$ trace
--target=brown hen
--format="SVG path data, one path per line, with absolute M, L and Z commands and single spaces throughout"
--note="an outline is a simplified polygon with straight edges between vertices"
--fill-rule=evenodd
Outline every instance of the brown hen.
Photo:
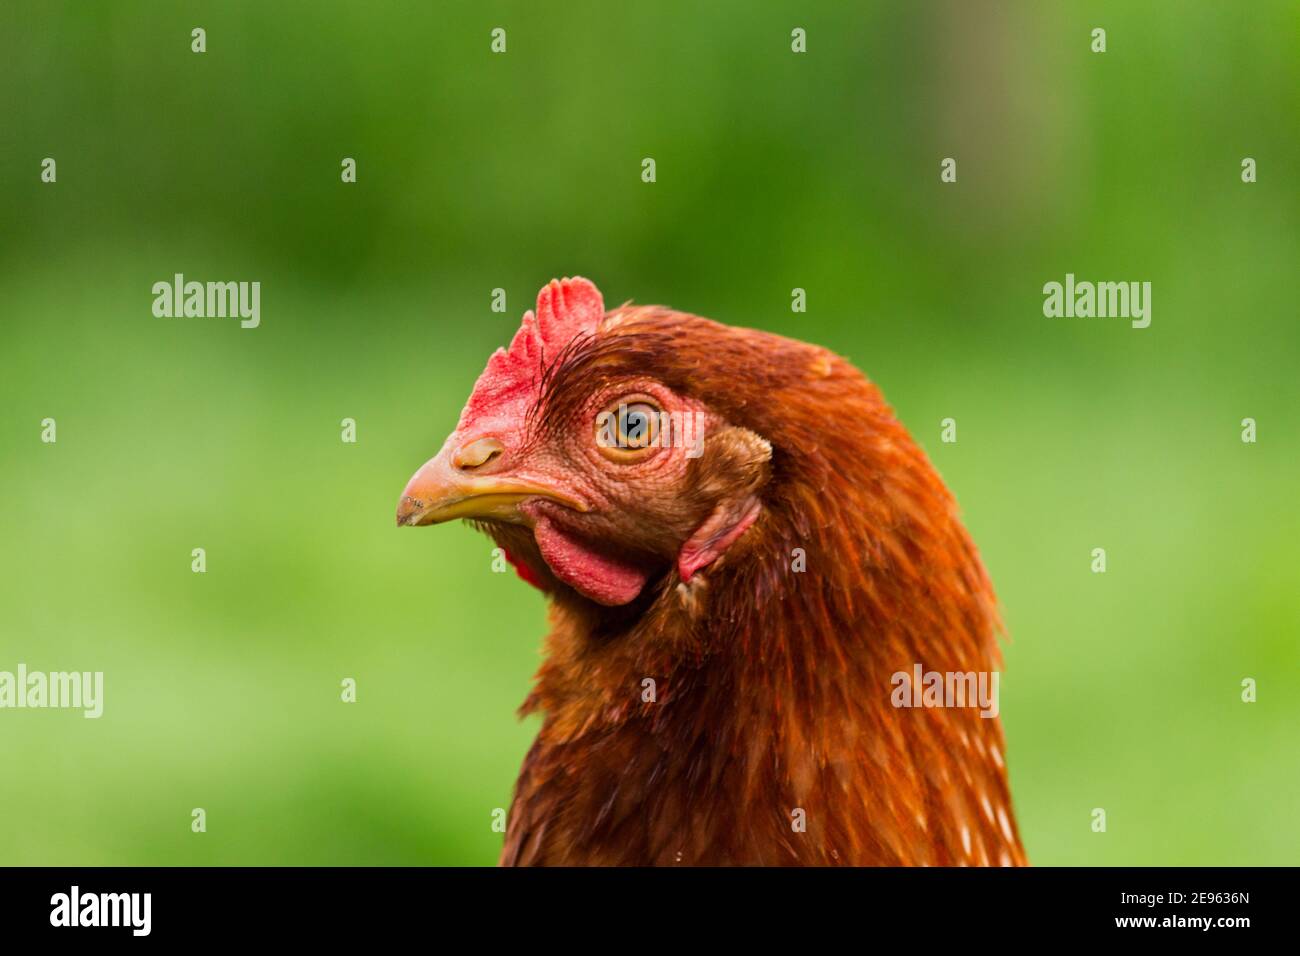
M 1016 865 L 1026 863 L 1012 812 L 1000 722 L 975 687 L 996 686 L 998 614 L 988 576 L 945 485 L 870 382 L 848 362 L 822 348 L 653 306 L 606 310 L 595 286 L 581 278 L 546 285 L 509 347 L 492 355 L 445 447 L 412 477 L 399 503 L 398 523 L 412 526 L 468 517 L 494 538 L 523 577 L 551 597 L 546 658 L 521 713 L 542 713 L 542 728 L 524 763 L 507 824 L 502 864 Z

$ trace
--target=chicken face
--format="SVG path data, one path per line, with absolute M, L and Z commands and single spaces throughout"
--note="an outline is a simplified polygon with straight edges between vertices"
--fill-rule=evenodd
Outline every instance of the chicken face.
M 476 385 L 458 425 L 439 453 L 416 472 L 401 495 L 398 525 L 426 525 L 463 517 L 476 520 L 503 546 L 526 579 L 550 591 L 564 585 L 598 605 L 623 605 L 636 599 L 650 581 L 674 572 L 682 582 L 721 556 L 761 514 L 756 480 L 771 453 L 766 443 L 746 429 L 735 428 L 700 402 L 648 376 L 631 374 L 619 355 L 618 329 L 604 328 L 605 314 L 599 292 L 584 279 L 550 283 L 539 295 L 536 313 L 528 313 L 509 350 L 496 352 Z

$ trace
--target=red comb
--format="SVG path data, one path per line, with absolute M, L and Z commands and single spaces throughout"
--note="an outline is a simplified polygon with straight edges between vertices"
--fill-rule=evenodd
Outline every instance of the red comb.
M 486 433 L 499 423 L 509 431 L 515 430 L 532 403 L 546 368 L 572 340 L 581 335 L 594 335 L 604 314 L 603 298 L 594 284 L 580 277 L 552 281 L 539 291 L 535 312 L 527 311 L 508 349 L 499 349 L 491 356 L 485 369 L 478 379 L 460 418 L 458 431 L 474 419 L 476 430 Z

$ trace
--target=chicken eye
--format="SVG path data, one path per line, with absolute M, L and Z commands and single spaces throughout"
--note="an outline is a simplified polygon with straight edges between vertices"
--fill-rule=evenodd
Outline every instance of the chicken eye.
M 597 419 L 596 439 L 600 451 L 611 460 L 623 462 L 638 460 L 658 445 L 660 411 L 657 407 L 643 400 L 629 401 L 625 400 L 601 413 Z
M 636 449 L 648 447 L 657 435 L 657 409 L 645 403 L 639 403 L 629 406 L 620 406 L 618 413 L 618 436 L 623 447 Z

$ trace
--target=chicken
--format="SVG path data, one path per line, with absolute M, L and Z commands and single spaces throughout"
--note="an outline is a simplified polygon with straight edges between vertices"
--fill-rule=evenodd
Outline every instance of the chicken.
M 547 593 L 551 610 L 544 662 L 520 714 L 541 713 L 543 722 L 516 784 L 501 860 L 504 865 L 1020 865 L 1026 862 L 1011 807 L 1001 727 L 995 711 L 945 697 L 964 677 L 996 680 L 1000 623 L 990 581 L 946 487 L 872 384 L 848 362 L 823 348 L 654 306 L 625 305 L 607 312 L 594 284 L 575 277 L 546 285 L 509 346 L 491 357 L 443 449 L 412 476 L 398 503 L 399 526 L 469 518 L 496 541 L 523 579 Z

